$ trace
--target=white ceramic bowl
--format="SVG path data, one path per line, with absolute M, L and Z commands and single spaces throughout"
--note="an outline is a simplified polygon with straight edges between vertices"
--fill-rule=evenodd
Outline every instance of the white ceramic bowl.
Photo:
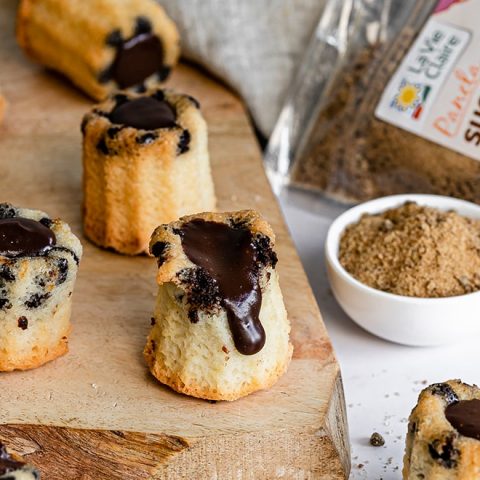
M 367 202 L 350 209 L 338 217 L 332 224 L 327 234 L 326 247 L 326 258 L 328 275 L 333 292 L 337 300 L 346 313 L 359 325 L 369 332 L 390 341 L 413 346 L 428 346 L 452 343 L 466 336 L 480 333 L 480 291 L 460 296 L 441 298 L 416 298 L 387 293 L 370 287 L 358 281 L 341 266 L 338 258 L 339 242 L 342 233 L 349 224 L 357 222 L 363 213 L 378 213 L 400 205 L 408 201 L 414 201 L 421 205 L 433 207 L 443 210 L 454 210 L 461 215 L 480 220 L 480 206 L 464 201 L 448 197 L 432 195 L 409 194 L 384 197 Z

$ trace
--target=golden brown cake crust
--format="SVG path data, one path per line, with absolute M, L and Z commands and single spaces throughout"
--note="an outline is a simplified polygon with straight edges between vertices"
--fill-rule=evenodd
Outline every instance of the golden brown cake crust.
M 206 388 L 205 385 L 197 385 L 192 379 L 187 384 L 177 375 L 170 373 L 166 373 L 164 367 L 156 361 L 155 352 L 151 349 L 151 344 L 147 343 L 144 352 L 144 357 L 146 362 L 155 378 L 179 393 L 206 400 L 225 401 L 234 401 L 257 391 L 264 390 L 271 388 L 286 371 L 290 362 L 293 351 L 293 346 L 289 343 L 288 350 L 284 358 L 284 362 L 278 364 L 275 369 L 270 372 L 267 378 L 260 381 L 256 378 L 249 383 L 242 383 L 240 388 L 230 391 L 224 391 L 214 388 Z
M 113 79 L 102 78 L 114 62 L 116 52 L 115 47 L 109 44 L 108 37 L 114 33 L 125 41 L 135 35 L 137 18 L 148 19 L 152 33 L 160 39 L 163 49 L 163 62 L 165 69 L 172 69 L 177 62 L 180 54 L 179 37 L 175 24 L 168 17 L 161 6 L 153 0 L 96 0 L 82 1 L 60 0 L 21 0 L 18 8 L 16 30 L 17 40 L 22 49 L 34 60 L 63 74 L 94 99 L 101 100 L 120 87 Z M 159 77 L 153 74 L 144 81 L 147 86 L 152 86 L 158 83 Z
M 141 95 L 121 93 L 94 107 L 92 111 L 85 115 L 82 125 L 84 135 L 83 148 L 84 228 L 86 236 L 96 244 L 129 255 L 147 253 L 150 236 L 157 225 L 174 220 L 185 214 L 205 210 L 214 210 L 216 204 L 208 154 L 207 127 L 196 102 L 192 97 L 169 90 L 152 89 Z M 177 116 L 176 126 L 151 130 L 143 130 L 112 123 L 107 117 L 120 100 L 160 96 L 175 108 Z
M 19 358 L 15 359 L 5 354 L 5 352 L 0 352 L 0 372 L 10 372 L 16 370 L 28 370 L 40 367 L 41 366 L 64 355 L 68 352 L 68 338 L 71 332 L 70 319 L 70 314 L 64 317 L 65 330 L 64 335 L 59 339 L 57 344 L 52 346 L 43 345 L 32 351 L 31 356 Z
M 407 480 L 417 480 L 422 478 L 430 480 L 474 480 L 480 478 L 480 440 L 464 436 L 457 431 L 446 418 L 445 410 L 448 406 L 464 400 L 480 399 L 480 389 L 476 386 L 463 383 L 459 380 L 450 380 L 443 383 L 434 384 L 421 391 L 417 405 L 413 410 L 410 416 L 403 470 L 403 478 Z

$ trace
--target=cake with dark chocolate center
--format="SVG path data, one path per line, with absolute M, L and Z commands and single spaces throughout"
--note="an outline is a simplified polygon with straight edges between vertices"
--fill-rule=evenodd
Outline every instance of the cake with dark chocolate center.
M 67 224 L 58 219 L 53 220 L 41 211 L 18 208 L 6 203 L 0 205 L 0 322 L 2 326 L 0 330 L 0 371 L 34 368 L 67 352 L 72 294 L 82 250 L 79 240 L 73 235 Z
M 277 257 L 274 250 L 275 239 L 271 228 L 255 211 L 242 211 L 222 214 L 206 213 L 182 218 L 178 221 L 158 227 L 152 236 L 150 250 L 157 257 L 159 268 L 157 278 L 159 288 L 153 325 L 144 352 L 147 363 L 155 377 L 179 392 L 211 400 L 233 400 L 257 390 L 271 386 L 286 369 L 293 351 L 288 337 L 290 328 L 283 302 L 276 269 Z
M 21 0 L 18 11 L 17 24 L 17 41 L 30 57 L 48 67 L 58 71 L 96 100 L 102 100 L 120 88 L 141 91 L 153 87 L 164 81 L 177 62 L 180 54 L 179 35 L 175 25 L 158 3 L 154 0 L 91 0 L 87 2 L 55 0 Z
M 156 226 L 195 212 L 214 210 L 215 198 L 208 151 L 207 126 L 199 109 L 199 104 L 189 95 L 179 94 L 170 90 L 154 89 L 140 94 L 118 93 L 86 114 L 82 123 L 84 179 L 84 223 L 86 236 L 99 246 L 110 248 L 125 254 L 147 253 L 150 236 Z
M 409 480 L 426 479 L 451 480 L 480 478 L 480 389 L 474 385 L 463 384 L 460 380 L 451 380 L 446 382 L 432 385 L 423 390 L 420 395 L 417 405 L 410 416 L 404 461 L 403 478 Z

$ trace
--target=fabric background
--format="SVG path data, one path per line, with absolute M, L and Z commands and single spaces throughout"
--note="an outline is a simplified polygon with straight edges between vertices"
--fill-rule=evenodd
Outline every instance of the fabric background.
M 201 65 L 227 83 L 242 96 L 249 108 L 256 125 L 262 134 L 268 137 L 273 129 L 280 110 L 285 92 L 294 73 L 296 65 L 302 54 L 316 26 L 326 0 L 158 0 L 176 23 L 180 31 L 182 42 L 182 53 L 184 57 Z

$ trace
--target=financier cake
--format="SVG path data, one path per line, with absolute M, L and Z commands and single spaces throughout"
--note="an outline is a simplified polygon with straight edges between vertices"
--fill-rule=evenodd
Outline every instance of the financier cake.
M 60 72 L 96 100 L 102 100 L 114 90 L 130 88 L 142 89 L 165 79 L 177 61 L 180 53 L 179 36 L 175 25 L 155 0 L 90 0 L 86 1 L 60 0 L 20 0 L 17 18 L 17 39 L 19 44 L 30 57 L 48 67 Z
M 459 380 L 451 380 L 444 383 L 435 384 L 428 387 L 421 392 L 418 403 L 412 412 L 409 421 L 403 472 L 403 479 L 408 480 L 471 480 L 480 479 L 480 390 L 477 386 L 473 386 L 463 383 Z
M 3 202 L 0 206 L 0 371 L 23 370 L 37 367 L 64 354 L 68 348 L 68 337 L 70 330 L 70 318 L 72 295 L 82 248 L 80 242 L 72 233 L 68 225 L 59 219 L 53 220 L 41 211 L 14 207 Z
M 0 443 L 0 480 L 40 480 L 40 473 L 34 467 L 29 465 L 22 461 L 22 459 L 16 455 L 8 453 L 4 445 Z
M 141 94 L 119 93 L 97 106 L 85 116 L 82 124 L 83 138 L 84 196 L 84 230 L 88 238 L 99 246 L 110 248 L 125 254 L 147 253 L 151 234 L 157 225 L 175 220 L 184 215 L 215 209 L 215 198 L 208 151 L 207 126 L 200 111 L 198 102 L 194 98 L 168 90 L 153 89 Z
M 289 341 L 290 326 L 285 308 L 276 270 L 277 257 L 274 250 L 275 237 L 271 228 L 254 210 L 228 213 L 205 213 L 183 217 L 178 221 L 158 227 L 152 236 L 149 248 L 159 264 L 157 279 L 159 287 L 152 328 L 144 350 L 145 359 L 153 375 L 161 382 L 179 392 L 200 398 L 214 400 L 234 400 L 258 390 L 271 387 L 286 370 L 292 355 L 292 346 Z

